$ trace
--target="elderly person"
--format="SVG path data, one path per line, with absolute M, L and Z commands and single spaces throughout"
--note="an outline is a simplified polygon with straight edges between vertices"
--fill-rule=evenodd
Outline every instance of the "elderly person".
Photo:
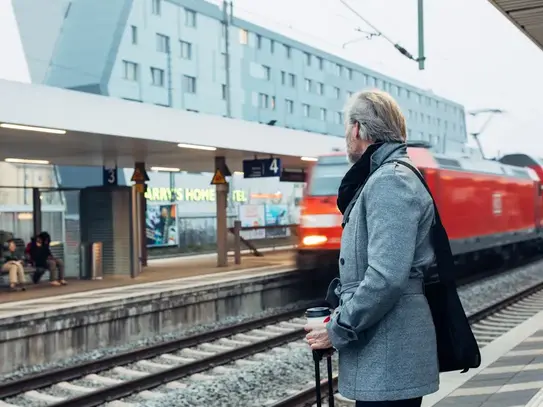
M 428 303 L 423 292 L 423 276 L 434 260 L 434 253 L 430 238 L 430 231 L 434 218 L 433 200 L 414 172 L 392 160 L 399 160 L 412 164 L 407 154 L 405 118 L 395 100 L 384 92 L 373 90 L 356 93 L 348 102 L 345 114 L 347 155 L 352 166 L 343 178 L 338 194 L 338 208 L 343 214 L 343 227 L 339 264 L 339 281 L 328 290 L 335 294 L 338 305 L 330 321 L 319 327 L 305 327 L 309 332 L 306 337 L 312 349 L 336 348 L 339 355 L 339 392 L 346 397 L 355 400 L 358 407 L 381 406 L 412 407 L 421 406 L 423 396 L 437 391 L 439 387 L 439 375 L 435 329 Z

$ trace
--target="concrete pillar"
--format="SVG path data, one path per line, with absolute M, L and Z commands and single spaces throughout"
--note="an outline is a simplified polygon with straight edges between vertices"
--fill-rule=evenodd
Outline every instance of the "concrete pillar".
M 227 203 L 229 186 L 228 183 L 216 183 L 216 193 L 217 235 L 217 267 L 224 267 L 228 265 L 227 250 L 228 252 L 227 241 L 227 236 L 228 232 L 227 227 Z M 224 157 L 215 157 L 215 171 L 220 171 L 224 177 L 226 165 Z
M 42 222 L 41 199 L 41 193 L 39 188 L 32 188 L 32 202 L 33 210 L 32 208 L 33 222 L 33 232 L 34 236 L 40 233 L 42 228 Z
M 141 263 L 142 267 L 146 267 L 148 259 L 148 253 L 146 239 L 146 221 L 147 201 L 143 192 L 139 194 L 141 202 L 140 204 L 141 210 L 141 222 L 140 227 L 141 227 L 140 231 L 141 237 Z
M 132 185 L 131 190 L 131 204 L 132 244 L 132 260 L 131 277 L 134 278 L 138 276 L 141 272 L 142 265 L 140 260 L 141 258 L 141 248 L 142 246 L 141 241 L 146 239 L 142 239 L 141 220 L 141 195 L 138 191 L 138 185 Z

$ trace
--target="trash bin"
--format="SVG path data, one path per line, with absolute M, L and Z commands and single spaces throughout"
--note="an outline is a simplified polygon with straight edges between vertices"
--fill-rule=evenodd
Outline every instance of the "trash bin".
M 85 242 L 80 244 L 80 278 L 90 280 L 101 280 L 103 277 L 103 252 L 102 250 L 103 246 L 102 242 L 92 242 L 94 243 Z

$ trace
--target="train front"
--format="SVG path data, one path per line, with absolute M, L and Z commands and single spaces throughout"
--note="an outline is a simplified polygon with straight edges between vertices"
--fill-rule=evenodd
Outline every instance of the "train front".
M 301 207 L 301 216 L 298 234 L 299 238 L 296 260 L 298 269 L 311 269 L 337 267 L 342 229 L 342 216 L 337 207 L 337 195 L 341 180 L 350 167 L 344 154 L 335 154 L 326 156 L 321 156 L 311 169 L 309 175 Z

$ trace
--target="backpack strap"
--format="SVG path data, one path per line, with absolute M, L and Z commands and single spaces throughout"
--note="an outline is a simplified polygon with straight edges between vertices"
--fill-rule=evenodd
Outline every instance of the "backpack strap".
M 394 160 L 390 162 L 394 162 L 404 166 L 411 170 L 419 179 L 432 199 L 434 208 L 435 218 L 435 222 L 432 226 L 432 241 L 436 258 L 438 278 L 442 282 L 453 282 L 455 279 L 455 268 L 454 259 L 450 245 L 449 239 L 440 217 L 438 209 L 430 189 L 420 171 L 407 162 L 400 160 Z

